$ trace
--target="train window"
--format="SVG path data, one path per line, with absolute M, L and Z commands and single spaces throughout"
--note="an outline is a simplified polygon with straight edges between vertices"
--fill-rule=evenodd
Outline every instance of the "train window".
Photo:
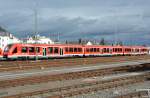
M 106 53 L 107 51 L 107 49 L 105 48 L 103 48 L 103 52 Z
M 94 52 L 96 52 L 96 48 L 94 48 Z
M 129 49 L 129 52 L 131 52 L 131 49 Z
M 27 53 L 27 47 L 22 47 L 21 53 L 22 52 L 23 53 Z
M 57 54 L 59 49 L 57 48 L 59 47 L 54 47 L 54 53 L 56 53 Z
M 73 48 L 69 48 L 69 52 L 73 52 Z
M 68 52 L 68 48 L 66 46 L 65 51 Z
M 9 50 L 12 46 L 12 44 L 9 44 L 9 46 L 8 44 L 4 50 L 4 52 L 8 52 Z
M 106 52 L 109 53 L 109 48 L 107 48 Z
M 91 50 L 88 48 L 86 48 L 86 52 L 89 52 Z
M 119 52 L 119 48 L 117 48 L 117 52 Z
M 142 52 L 144 52 L 144 49 L 141 49 Z
M 77 48 L 74 48 L 74 52 L 77 52 Z
M 115 49 L 113 47 L 113 52 L 115 52 Z
M 97 49 L 96 47 L 96 51 L 99 52 L 100 52 L 98 47 Z
M 82 48 L 78 48 L 78 52 L 82 52 Z
M 135 52 L 139 52 L 139 49 L 135 49 Z
M 120 48 L 121 53 L 122 52 L 122 48 Z
M 146 49 L 141 49 L 142 52 L 146 52 L 148 50 Z
M 32 53 L 34 52 L 34 47 L 29 47 L 29 52 Z
M 115 48 L 115 52 L 119 51 L 117 50 L 119 49 Z
M 15 54 L 13 53 L 17 53 L 17 46 L 13 51 L 12 53 Z
M 117 51 L 115 52 L 122 52 L 122 48 L 117 48 Z
M 130 48 L 126 48 L 125 51 L 127 52 L 131 52 L 131 49 Z
M 90 52 L 93 52 L 94 49 L 92 48 L 90 48 Z
M 40 53 L 40 47 L 36 47 L 36 52 L 39 53 Z
M 53 53 L 53 47 L 49 47 L 49 49 L 48 47 L 49 53 Z
M 118 48 L 115 48 L 115 52 L 118 52 Z

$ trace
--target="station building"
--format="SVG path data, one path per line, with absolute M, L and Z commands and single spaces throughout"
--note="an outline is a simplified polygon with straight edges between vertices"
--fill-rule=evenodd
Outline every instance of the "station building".
M 36 35 L 38 36 L 29 37 L 25 39 L 23 39 L 23 42 L 26 43 L 31 43 L 34 44 L 32 43 L 45 44 L 54 44 L 54 40 L 53 42 L 51 39 L 44 36 Z
M 0 32 L 0 48 L 3 50 L 4 49 L 6 45 L 14 43 L 20 43 L 21 41 L 17 38 L 11 34 L 9 33 L 4 32 Z

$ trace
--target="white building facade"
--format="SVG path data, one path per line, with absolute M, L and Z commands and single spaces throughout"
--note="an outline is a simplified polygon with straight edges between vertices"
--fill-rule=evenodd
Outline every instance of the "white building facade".
M 35 39 L 35 37 L 30 37 L 24 40 L 26 41 L 23 42 L 28 43 L 33 43 L 46 44 L 54 44 L 54 43 L 51 39 L 44 36 L 41 36 L 37 35 Z
M 15 37 L 10 34 L 8 35 L 0 35 L 0 47 L 3 51 L 4 49 L 8 44 L 18 43 L 22 42 L 17 38 Z

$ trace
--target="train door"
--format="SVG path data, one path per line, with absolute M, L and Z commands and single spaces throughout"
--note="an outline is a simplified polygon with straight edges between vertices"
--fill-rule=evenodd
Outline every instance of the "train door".
M 64 49 L 60 48 L 60 55 L 63 55 L 63 50 Z
M 46 48 L 43 48 L 43 56 L 46 56 Z

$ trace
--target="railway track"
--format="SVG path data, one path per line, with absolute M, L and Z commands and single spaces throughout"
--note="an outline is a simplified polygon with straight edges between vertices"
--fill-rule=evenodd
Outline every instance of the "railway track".
M 55 81 L 70 80 L 84 78 L 92 77 L 101 76 L 113 74 L 126 72 L 131 71 L 133 71 L 131 70 L 136 68 L 132 66 L 134 65 L 130 66 L 122 66 L 109 68 L 99 69 L 89 70 L 83 71 L 71 72 L 67 73 L 55 74 L 42 75 L 34 76 L 24 77 L 13 79 L 4 80 L 0 80 L 0 88 L 12 87 L 24 85 L 31 84 L 40 83 L 44 83 L 50 81 Z M 137 70 L 143 69 L 143 67 L 147 66 L 148 69 L 150 67 L 149 64 L 142 64 L 140 65 L 136 65 L 137 68 L 138 66 Z
M 28 85 L 32 85 L 42 83 L 46 83 L 52 81 L 60 81 L 77 79 L 84 78 L 94 77 L 108 75 L 119 73 L 129 72 L 136 71 L 141 71 L 147 69 L 149 70 L 150 66 L 149 62 L 148 64 L 128 65 L 124 66 L 108 67 L 110 68 L 97 69 L 82 71 L 71 72 L 67 73 L 55 74 L 50 74 L 42 75 L 36 76 L 38 75 L 32 76 L 21 77 L 3 80 L 0 80 L 0 89 L 2 89 L 20 86 Z M 120 78 L 107 81 L 99 81 L 88 83 L 81 84 L 69 86 L 66 86 L 58 88 L 53 89 L 49 89 L 38 91 L 33 92 L 25 93 L 14 95 L 3 97 L 6 98 L 22 98 L 30 96 L 35 96 L 37 95 L 50 93 L 52 95 L 47 96 L 47 98 L 62 98 L 66 97 L 79 95 L 81 94 L 85 94 L 90 92 L 94 92 L 100 90 L 108 89 L 110 88 L 117 87 L 125 85 L 129 85 L 133 83 L 143 82 L 147 80 L 145 79 L 150 79 L 150 73 L 147 73 L 142 76 L 132 77 Z M 78 58 L 74 60 L 75 59 L 66 59 L 69 61 L 64 61 L 64 59 L 56 60 L 52 61 L 40 62 L 35 62 L 27 61 L 29 63 L 25 64 L 26 60 L 25 62 L 22 63 L 18 61 L 13 61 L 15 62 L 11 65 L 5 66 L 6 62 L 0 62 L 0 66 L 2 64 L 0 67 L 0 72 L 7 71 L 21 70 L 34 69 L 39 69 L 42 67 L 51 67 L 55 66 L 59 67 L 61 63 L 62 65 L 62 66 L 66 64 L 66 66 L 81 65 L 93 64 L 103 62 L 107 63 L 108 59 L 105 60 L 107 57 L 102 58 L 104 59 L 104 61 L 100 61 L 101 57 L 100 59 L 98 58 Z M 120 57 L 115 57 L 109 59 L 110 62 L 114 62 L 116 59 L 116 62 L 120 62 L 128 60 L 128 61 L 133 60 L 135 60 L 135 58 L 133 59 L 132 57 L 128 57 L 128 59 L 123 58 L 117 59 Z M 146 58 L 148 59 L 148 57 L 143 57 L 138 59 L 142 60 Z M 11 64 L 13 62 L 7 62 L 7 64 Z M 15 63 L 18 62 L 20 63 Z
M 128 56 L 112 57 L 102 57 L 86 58 L 82 58 L 66 59 L 68 60 L 64 59 L 49 60 L 39 61 L 12 61 L 6 62 L 8 61 L 1 61 L 0 64 L 0 72 L 9 71 L 26 70 L 35 69 L 39 69 L 53 67 L 68 66 L 83 65 L 96 64 L 100 63 L 104 63 L 121 62 L 127 61 L 142 60 L 149 59 L 150 56 L 146 55 L 142 55 L 144 56 Z
M 119 68 L 114 68 L 102 69 L 90 70 L 86 71 L 74 72 L 66 73 L 51 75 L 50 75 L 34 76 L 21 78 L 9 80 L 1 80 L 0 83 L 0 88 L 11 87 L 22 85 L 28 84 L 43 83 L 41 82 L 55 81 L 70 80 L 74 79 L 83 78 L 91 77 L 96 76 L 102 76 L 108 74 L 118 73 L 125 72 L 131 68 L 129 67 L 117 67 Z
M 147 91 L 137 91 L 139 92 L 135 92 L 124 95 L 113 97 L 114 98 L 149 98 L 150 96 L 149 96 Z
M 150 72 L 145 72 L 145 73 L 137 75 L 131 76 L 122 77 L 114 79 L 101 81 L 96 81 L 82 84 L 82 83 L 80 84 L 68 86 L 65 86 L 63 87 L 50 89 L 38 91 L 33 92 L 25 93 L 14 95 L 3 97 L 1 98 L 22 98 L 34 96 L 41 95 L 45 95 L 46 97 L 47 98 L 62 98 L 74 96 L 78 95 L 85 94 L 92 92 L 95 92 L 101 90 L 108 89 L 112 88 L 117 87 L 128 85 L 129 85 L 142 82 L 147 81 L 147 78 L 150 78 Z

